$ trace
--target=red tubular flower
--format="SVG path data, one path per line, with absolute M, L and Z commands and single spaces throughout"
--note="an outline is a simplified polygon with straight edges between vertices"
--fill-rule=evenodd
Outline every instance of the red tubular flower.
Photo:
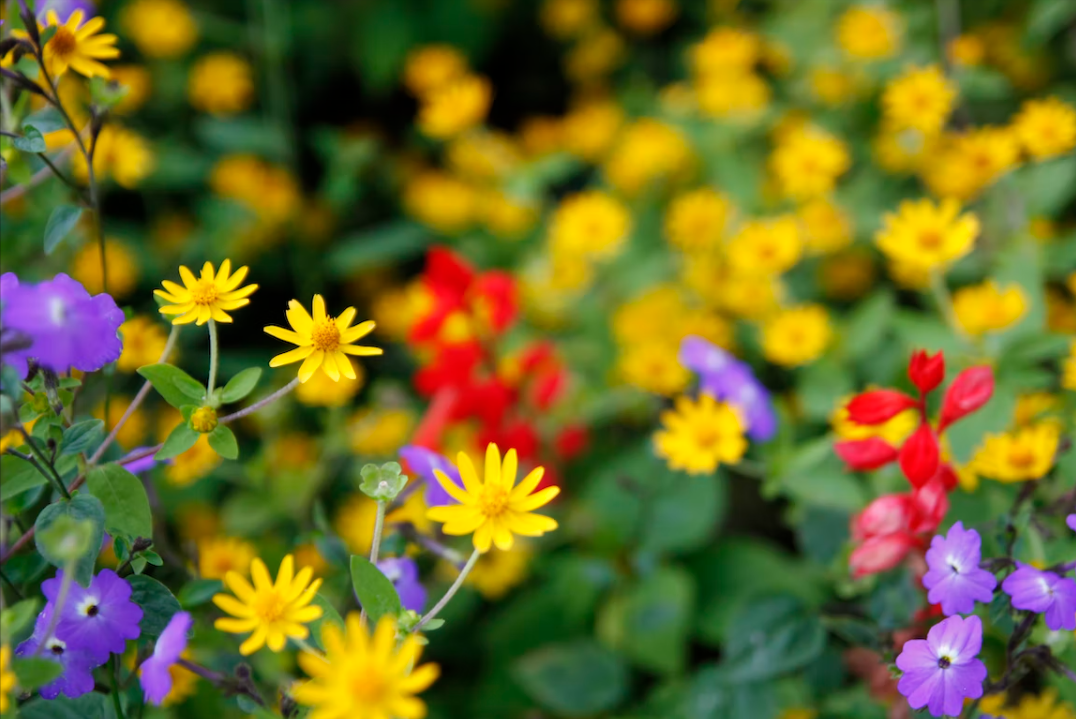
M 474 270 L 454 253 L 444 247 L 432 247 L 427 254 L 426 265 L 422 278 L 422 283 L 431 299 L 431 305 L 428 311 L 413 324 L 408 338 L 413 342 L 425 342 L 435 339 L 447 317 L 463 308 L 465 297 L 475 278 Z
M 486 379 L 473 381 L 461 390 L 461 395 L 456 407 L 454 418 L 459 420 L 476 417 L 485 424 L 493 426 L 499 425 L 516 400 L 516 393 L 499 378 L 488 378 Z
M 917 543 L 914 537 L 906 533 L 900 532 L 871 538 L 865 541 L 852 552 L 849 562 L 852 573 L 856 578 L 893 569 L 901 563 L 912 549 L 916 547 Z
M 899 454 L 897 449 L 880 438 L 874 437 L 862 440 L 853 440 L 837 442 L 834 446 L 835 452 L 853 471 L 867 471 L 877 469 L 898 459 Z
M 994 376 L 992 368 L 988 366 L 976 366 L 964 370 L 953 380 L 944 397 L 939 424 L 939 431 L 943 430 L 954 422 L 979 409 L 989 401 L 994 391 Z
M 861 541 L 873 537 L 887 535 L 906 530 L 912 522 L 916 511 L 912 496 L 908 494 L 888 494 L 876 499 L 853 518 L 851 526 L 851 532 L 853 539 Z
M 417 391 L 424 396 L 431 396 L 444 387 L 459 387 L 466 384 L 470 381 L 482 358 L 482 348 L 476 343 L 463 344 L 440 347 L 433 361 L 419 370 L 414 377 L 414 384 Z
M 516 283 L 513 277 L 507 273 L 498 271 L 491 271 L 482 274 L 475 280 L 468 295 L 468 302 L 474 313 L 488 330 L 498 334 L 508 328 L 515 320 L 518 314 L 518 305 L 516 295 Z
M 487 425 L 478 433 L 478 439 L 480 446 L 484 446 L 491 442 L 496 443 L 500 446 L 507 446 L 515 449 L 520 461 L 525 462 L 537 458 L 540 442 L 539 437 L 533 425 L 523 420 L 509 421 L 502 426 Z
M 906 477 L 914 487 L 920 487 L 932 479 L 938 471 L 940 460 L 940 450 L 937 437 L 932 427 L 924 421 L 918 428 L 905 442 L 900 451 L 899 459 L 901 468 Z
M 912 494 L 913 513 L 908 528 L 911 533 L 931 533 L 935 531 L 946 515 L 950 505 L 946 488 L 941 480 L 936 479 L 929 482 Z
M 909 377 L 922 394 L 926 394 L 938 387 L 945 378 L 945 362 L 943 353 L 939 351 L 931 358 L 924 349 L 913 353 L 908 368 Z
M 589 444 L 589 431 L 584 425 L 570 425 L 563 428 L 557 435 L 554 441 L 554 448 L 562 460 L 569 461 L 583 452 Z
M 877 425 L 886 422 L 902 412 L 918 405 L 918 401 L 911 397 L 897 390 L 881 389 L 862 393 L 851 400 L 847 407 L 849 419 L 853 422 L 863 425 Z

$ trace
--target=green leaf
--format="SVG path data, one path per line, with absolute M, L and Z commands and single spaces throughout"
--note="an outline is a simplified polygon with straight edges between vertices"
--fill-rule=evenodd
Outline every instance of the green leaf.
M 350 569 L 353 589 L 359 601 L 369 617 L 371 624 L 375 624 L 383 615 L 398 615 L 402 610 L 400 600 L 392 583 L 381 571 L 366 558 L 358 555 L 352 555 L 350 561 Z
M 528 695 L 543 708 L 556 714 L 568 717 L 583 717 L 612 710 L 624 699 L 628 691 L 628 670 L 621 657 L 593 641 L 582 639 L 573 642 L 546 646 L 527 654 L 513 665 L 513 677 Z
M 169 364 L 160 363 L 141 367 L 136 371 L 142 376 L 147 379 L 168 403 L 177 409 L 190 404 L 192 400 L 199 402 L 205 401 L 206 390 L 203 385 L 179 368 Z
M 357 35 L 351 45 L 356 69 L 363 79 L 364 86 L 374 94 L 382 95 L 391 90 L 403 65 L 407 52 L 420 40 L 416 35 L 420 25 L 414 21 L 420 11 L 412 3 L 400 0 L 390 3 L 376 3 L 368 5 L 357 24 Z
M 156 580 L 144 575 L 136 575 L 128 578 L 132 591 L 131 600 L 143 609 L 143 617 L 140 623 L 141 633 L 141 638 L 156 638 L 165 628 L 172 617 L 181 610 L 180 603 L 165 586 Z
M 70 500 L 62 499 L 48 506 L 39 514 L 35 523 L 35 545 L 44 558 L 52 565 L 62 569 L 65 563 L 64 559 L 53 554 L 42 538 L 50 526 L 62 517 L 67 517 L 72 520 L 89 522 L 92 526 L 88 549 L 76 563 L 74 573 L 75 580 L 83 587 L 88 586 L 93 576 L 93 570 L 102 542 L 104 532 L 105 514 L 102 503 L 90 493 L 79 492 Z
M 1028 47 L 1039 47 L 1049 41 L 1051 37 L 1061 31 L 1076 18 L 1076 4 L 1054 0 L 1033 0 L 1026 20 L 1025 41 Z
M 112 536 L 125 535 L 133 539 L 139 538 L 152 539 L 153 533 L 153 522 L 151 510 L 144 485 L 138 477 L 116 464 L 112 463 L 90 469 L 87 477 L 87 486 L 89 491 L 102 502 L 105 513 L 105 528 Z
M 19 707 L 18 716 L 23 719 L 114 719 L 107 703 L 108 697 L 104 694 L 92 692 L 74 699 L 70 699 L 62 696 L 52 700 L 36 699 Z
M 46 254 L 51 254 L 58 245 L 62 242 L 75 226 L 82 214 L 82 208 L 70 205 L 59 205 L 52 212 L 45 227 L 44 250 Z
M 636 666 L 664 674 L 676 674 L 683 670 L 687 660 L 689 636 L 691 632 L 695 599 L 695 589 L 692 577 L 685 570 L 674 567 L 665 567 L 658 570 L 622 594 L 614 596 L 598 619 L 599 635 L 605 643 L 617 649 Z
M 39 657 L 16 657 L 13 661 L 13 667 L 18 687 L 24 691 L 30 691 L 49 683 L 58 677 L 63 672 L 63 667 L 59 662 Z
M 197 579 L 189 582 L 182 587 L 177 595 L 177 599 L 184 609 L 189 609 L 206 604 L 216 594 L 223 590 L 223 582 L 218 579 Z
M 32 597 L 21 601 L 3 610 L 0 614 L 0 637 L 16 639 L 25 629 L 29 629 L 37 615 L 40 608 L 41 602 L 38 598 Z
M 655 499 L 647 504 L 644 515 L 645 520 L 641 527 L 640 548 L 651 551 L 680 552 L 692 550 L 708 543 L 727 510 L 727 477 L 720 472 L 714 476 L 692 477 L 669 471 L 662 466 L 654 475 L 663 474 L 673 480 L 657 491 Z
M 172 458 L 179 455 L 191 448 L 198 441 L 200 434 L 191 428 L 185 423 L 179 425 L 171 432 L 161 448 L 155 455 L 156 460 L 163 460 Z
M 331 272 L 344 276 L 374 266 L 394 263 L 420 255 L 430 241 L 430 232 L 421 225 L 407 219 L 387 223 L 366 231 L 345 237 L 334 244 L 334 248 L 328 257 L 327 265 Z
M 194 132 L 204 146 L 232 153 L 238 152 L 255 154 L 269 158 L 282 159 L 287 156 L 288 138 L 278 125 L 262 120 L 258 115 L 234 118 L 202 117 L 194 122 Z
M 226 459 L 233 460 L 237 459 L 238 455 L 238 447 L 236 438 L 230 429 L 224 425 L 218 425 L 208 436 L 208 442 L 210 446 L 217 454 Z
M 13 138 L 12 143 L 15 148 L 25 152 L 34 153 L 41 153 L 46 151 L 47 147 L 41 132 L 36 128 L 32 126 L 24 126 L 24 136 Z
M 342 629 L 344 628 L 344 621 L 337 610 L 321 593 L 315 595 L 312 604 L 322 607 L 323 612 L 321 617 L 308 625 L 312 642 L 319 648 L 324 649 L 321 633 L 323 627 L 327 622 L 335 625 Z
M 13 455 L 4 454 L 0 456 L 0 495 L 5 501 L 17 495 L 46 483 L 48 480 L 29 462 Z
M 752 602 L 736 615 L 731 625 L 722 663 L 726 670 L 724 681 L 731 683 L 762 681 L 804 667 L 814 660 L 825 648 L 826 633 L 818 617 L 807 614 L 800 599 L 789 596 L 775 596 Z
M 99 419 L 88 419 L 72 425 L 64 430 L 60 451 L 61 455 L 72 455 L 95 450 L 104 438 L 104 422 Z
M 252 392 L 256 386 L 261 376 L 262 372 L 261 368 L 254 367 L 245 369 L 234 376 L 224 387 L 221 394 L 221 401 L 224 403 L 234 403 L 244 398 Z
M 889 290 L 880 290 L 856 307 L 855 311 L 848 318 L 843 335 L 843 348 L 849 358 L 859 360 L 870 355 L 877 347 L 890 328 L 895 310 L 895 297 Z
M 45 134 L 67 128 L 67 125 L 61 113 L 54 107 L 49 106 L 26 117 L 23 121 L 23 127 L 31 126 L 43 134 Z

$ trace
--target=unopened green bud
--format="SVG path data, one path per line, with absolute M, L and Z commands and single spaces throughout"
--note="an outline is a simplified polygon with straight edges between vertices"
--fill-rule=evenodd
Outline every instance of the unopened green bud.
M 402 474 L 402 467 L 396 462 L 388 462 L 379 466 L 374 464 L 368 464 L 363 467 L 360 472 L 362 479 L 360 489 L 366 495 L 380 502 L 393 501 L 402 490 L 408 481 L 407 475 Z

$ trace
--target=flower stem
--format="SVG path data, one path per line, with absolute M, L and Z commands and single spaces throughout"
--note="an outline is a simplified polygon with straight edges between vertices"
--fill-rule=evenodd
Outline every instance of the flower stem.
M 208 329 L 210 344 L 210 361 L 209 374 L 207 388 L 207 395 L 211 395 L 215 389 L 216 379 L 218 371 L 219 362 L 218 353 L 218 335 L 216 323 L 211 317 L 208 322 Z
M 122 708 L 122 704 L 120 698 L 120 673 L 118 663 L 116 659 L 116 655 L 110 655 L 110 666 L 113 679 L 113 687 L 110 693 L 112 698 L 117 719 L 125 719 L 125 714 Z
M 56 488 L 66 499 L 70 499 L 71 496 L 61 477 L 51 462 L 46 458 L 33 437 L 28 433 L 23 425 L 19 424 L 18 429 L 29 447 L 36 461 L 34 463 L 42 474 L 54 484 Z
M 386 506 L 384 501 L 378 500 L 373 535 L 369 562 L 376 566 L 378 559 L 383 530 Z M 360 622 L 365 622 L 366 618 L 366 613 L 365 608 L 362 608 L 360 614 Z
M 462 585 L 466 577 L 476 564 L 480 556 L 478 549 L 475 549 L 461 571 L 456 580 L 439 602 L 421 619 L 415 627 L 415 632 L 419 631 L 423 626 L 436 617 L 439 612 L 447 605 L 450 600 Z
M 280 389 L 255 403 L 243 409 L 220 418 L 218 424 L 227 424 L 257 411 L 281 398 L 296 388 L 301 381 L 297 377 Z

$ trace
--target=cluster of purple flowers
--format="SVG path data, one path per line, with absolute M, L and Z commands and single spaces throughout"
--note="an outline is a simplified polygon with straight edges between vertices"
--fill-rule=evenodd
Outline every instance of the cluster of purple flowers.
M 4 352 L 3 362 L 12 366 L 24 377 L 29 374 L 29 361 L 59 374 L 74 368 L 86 372 L 93 372 L 118 359 L 122 351 L 122 342 L 118 330 L 125 316 L 111 296 L 104 294 L 92 295 L 78 282 L 65 274 L 58 274 L 53 279 L 36 284 L 21 283 L 13 273 L 0 274 L 0 324 L 5 336 L 5 344 L 11 343 L 16 349 Z
M 42 583 L 42 590 L 48 602 L 36 620 L 33 635 L 16 648 L 15 656 L 36 656 L 59 663 L 62 668 L 61 676 L 38 690 L 44 699 L 54 699 L 61 694 L 74 699 L 95 689 L 93 670 L 107 662 L 112 654 L 123 654 L 128 641 L 140 638 L 143 609 L 131 600 L 132 590 L 130 583 L 108 568 L 95 575 L 88 588 L 70 581 L 66 596 L 60 600 L 65 574 L 60 569 L 56 576 Z M 185 648 L 191 621 L 191 615 L 181 612 L 174 615 L 156 643 L 154 653 L 141 667 L 143 688 L 148 700 L 159 704 L 171 689 L 172 681 L 168 670 Z
M 945 536 L 935 536 L 926 555 L 928 570 L 923 578 L 929 601 L 940 605 L 947 618 L 932 628 L 925 640 L 909 640 L 895 662 L 904 673 L 897 686 L 914 710 L 927 707 L 932 716 L 959 716 L 964 700 L 981 698 L 987 673 L 985 666 L 978 656 L 982 643 L 982 622 L 977 616 L 961 617 L 974 611 L 976 602 L 991 602 L 998 583 L 993 573 L 981 567 L 981 536 L 957 521 Z M 1017 569 L 1001 582 L 1001 590 L 1010 597 L 1014 609 L 1044 614 L 1047 626 L 1051 630 L 1076 630 L 1076 580 L 1017 562 Z M 1076 518 L 1074 514 L 1066 521 L 1076 530 Z
M 700 390 L 734 406 L 740 411 L 747 424 L 747 434 L 753 440 L 762 442 L 772 438 L 777 428 L 777 419 L 769 392 L 755 376 L 750 366 L 712 343 L 697 336 L 688 336 L 683 339 L 679 353 L 679 363 L 700 376 Z

